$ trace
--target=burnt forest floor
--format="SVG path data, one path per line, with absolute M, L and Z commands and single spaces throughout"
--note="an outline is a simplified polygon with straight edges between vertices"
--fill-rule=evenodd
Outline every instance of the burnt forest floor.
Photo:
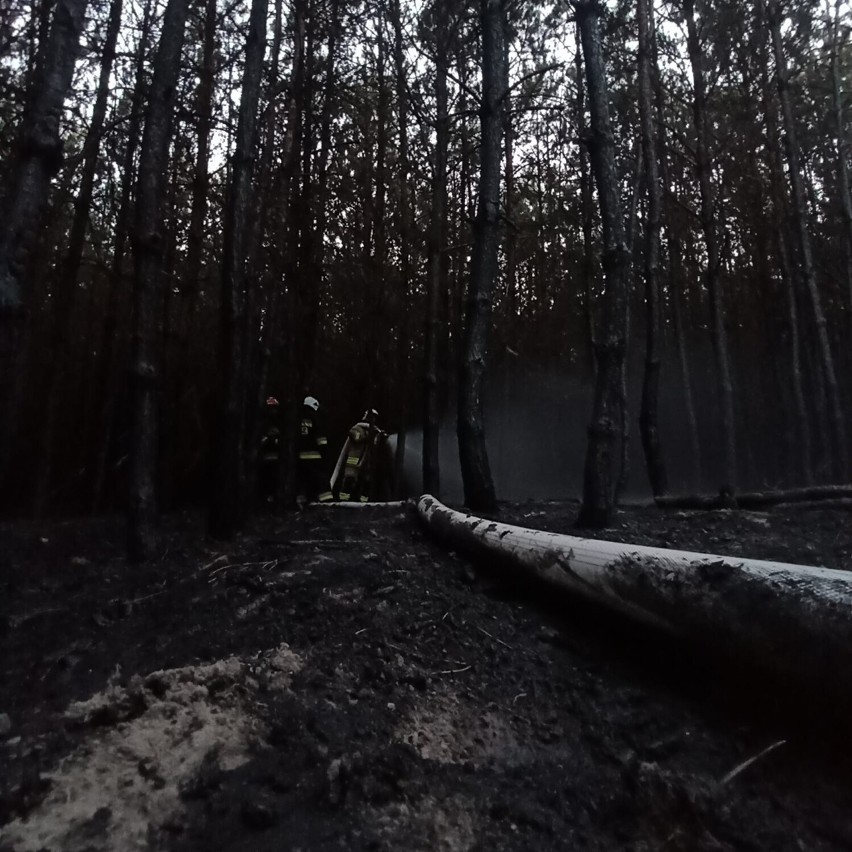
M 227 547 L 205 539 L 195 516 L 172 517 L 159 557 L 143 567 L 129 566 L 122 555 L 123 531 L 117 520 L 0 525 L 0 850 L 8 850 L 562 850 L 847 850 L 852 848 L 852 763 L 845 728 L 814 695 L 797 695 L 794 684 L 769 684 L 583 606 L 524 591 L 440 546 L 418 525 L 410 506 L 359 509 L 317 508 L 283 518 L 262 517 Z M 852 515 L 843 509 L 806 511 L 787 506 L 767 512 L 667 512 L 637 507 L 624 510 L 600 538 L 849 569 L 852 565 Z M 576 503 L 528 503 L 503 506 L 501 521 L 570 533 Z M 726 781 L 729 772 L 783 739 L 781 744 Z

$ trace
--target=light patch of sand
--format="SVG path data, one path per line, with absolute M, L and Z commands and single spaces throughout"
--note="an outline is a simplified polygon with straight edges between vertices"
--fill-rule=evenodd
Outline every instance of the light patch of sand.
M 454 695 L 436 695 L 416 705 L 395 731 L 395 738 L 414 747 L 422 758 L 449 764 L 469 762 L 477 766 L 492 757 L 517 763 L 524 761 L 523 751 L 509 723 L 502 714 L 490 710 L 483 712 L 481 708 L 468 705 Z
M 45 848 L 74 852 L 93 850 L 130 852 L 149 849 L 148 837 L 180 809 L 180 790 L 206 759 L 229 771 L 249 760 L 249 746 L 264 734 L 262 723 L 252 712 L 252 693 L 261 677 L 272 689 L 286 689 L 303 661 L 285 645 L 247 659 L 231 657 L 209 664 L 157 671 L 144 678 L 134 676 L 126 688 L 112 685 L 86 701 L 71 704 L 65 714 L 69 722 L 94 726 L 86 740 L 48 775 L 53 785 L 44 802 L 25 819 L 9 822 L 0 833 L 3 841 L 19 852 L 33 852 Z

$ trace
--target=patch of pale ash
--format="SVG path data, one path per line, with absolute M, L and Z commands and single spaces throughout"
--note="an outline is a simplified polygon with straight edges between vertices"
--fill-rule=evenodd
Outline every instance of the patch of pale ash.
M 157 671 L 145 677 L 134 676 L 126 688 L 114 684 L 85 701 L 71 704 L 64 715 L 70 723 L 84 726 L 87 738 L 46 776 L 52 785 L 44 801 L 23 819 L 13 821 L 2 828 L 3 841 L 17 852 L 33 852 L 46 848 L 71 852 L 119 850 L 130 852 L 149 849 L 149 839 L 180 810 L 180 791 L 204 763 L 214 762 L 226 772 L 248 762 L 250 747 L 264 736 L 263 724 L 253 712 L 253 689 L 262 678 L 271 688 L 285 690 L 303 662 L 286 644 L 249 658 L 231 657 L 208 664 Z
M 433 695 L 414 707 L 396 729 L 394 735 L 396 740 L 411 745 L 422 758 L 448 764 L 470 763 L 479 765 L 493 758 L 507 764 L 523 764 L 532 759 L 529 750 L 520 744 L 508 720 L 497 711 L 469 705 L 453 695 Z
M 475 847 L 477 837 L 472 814 L 476 812 L 474 803 L 465 797 L 455 796 L 440 801 L 432 796 L 425 796 L 421 799 L 405 803 L 396 802 L 372 811 L 369 823 L 380 836 L 388 848 L 404 848 L 413 852 L 465 852 Z

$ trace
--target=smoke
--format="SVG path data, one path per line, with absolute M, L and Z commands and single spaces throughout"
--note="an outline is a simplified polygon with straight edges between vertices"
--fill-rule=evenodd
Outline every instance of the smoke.
M 533 366 L 520 359 L 506 360 L 489 374 L 484 400 L 486 443 L 498 499 L 511 501 L 580 498 L 581 493 L 593 388 L 591 381 L 556 370 Z M 709 347 L 690 353 L 703 469 L 696 479 L 682 385 L 673 363 L 666 363 L 660 388 L 659 426 L 671 492 L 718 492 L 721 485 L 722 448 L 711 351 Z M 783 440 L 770 410 L 759 420 L 754 409 L 769 409 L 766 399 L 753 392 L 739 398 L 737 443 L 740 454 L 740 490 L 777 486 Z M 638 425 L 642 386 L 642 358 L 633 353 L 628 379 L 629 430 L 628 458 L 629 474 L 624 501 L 645 501 L 651 498 Z M 454 410 L 443 419 L 440 436 L 441 498 L 459 503 L 463 500 Z M 422 493 L 422 432 L 418 429 L 407 434 L 403 489 L 408 496 Z M 613 478 L 617 477 L 621 460 L 618 441 L 614 449 Z

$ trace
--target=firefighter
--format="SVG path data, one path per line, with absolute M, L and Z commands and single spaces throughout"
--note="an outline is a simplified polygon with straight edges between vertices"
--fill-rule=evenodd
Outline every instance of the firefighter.
M 374 409 L 368 409 L 360 420 L 350 429 L 331 479 L 331 485 L 335 498 L 342 501 L 353 501 L 368 502 L 385 497 L 386 474 L 387 434 L 377 426 L 378 414 Z
M 302 506 L 310 502 L 328 502 L 332 500 L 332 494 L 323 481 L 324 457 L 327 440 L 324 430 L 319 424 L 319 402 L 315 397 L 307 396 L 304 400 L 302 409 L 298 447 L 297 486 L 297 505 Z
M 280 450 L 280 433 L 278 422 L 280 408 L 278 400 L 273 396 L 269 396 L 266 401 L 265 412 L 265 426 L 261 441 L 259 459 L 260 464 L 259 481 L 261 495 L 270 503 L 275 496 Z

